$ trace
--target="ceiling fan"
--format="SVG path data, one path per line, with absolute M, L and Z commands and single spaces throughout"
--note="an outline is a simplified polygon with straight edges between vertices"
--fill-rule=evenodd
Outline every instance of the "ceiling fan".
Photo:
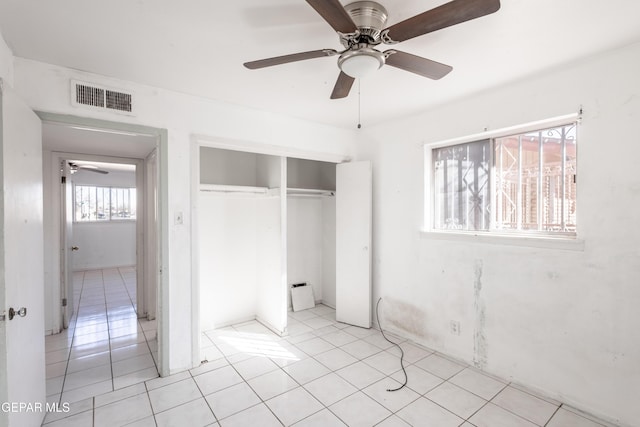
M 244 66 L 250 69 L 256 69 L 321 57 L 338 55 L 338 66 L 341 70 L 330 99 L 338 99 L 348 96 L 354 81 L 380 68 L 385 64 L 432 79 L 440 79 L 453 70 L 451 66 L 394 49 L 382 51 L 375 49 L 379 44 L 394 44 L 457 24 L 496 12 L 500 7 L 500 0 L 454 0 L 405 20 L 384 29 L 388 15 L 386 9 L 375 1 L 356 1 L 343 7 L 339 0 L 306 0 L 337 33 L 344 50 L 324 49 L 269 58 L 245 63 Z
M 74 174 L 80 170 L 84 170 L 90 172 L 98 173 L 103 174 L 107 174 L 110 172 L 109 171 L 101 169 L 94 165 L 86 164 L 80 164 L 73 162 L 69 162 L 70 174 Z

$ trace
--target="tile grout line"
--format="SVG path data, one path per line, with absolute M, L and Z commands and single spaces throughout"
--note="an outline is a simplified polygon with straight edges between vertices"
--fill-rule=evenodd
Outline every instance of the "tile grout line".
M 76 328 L 78 319 L 80 304 L 78 304 L 78 307 L 74 316 L 73 315 L 74 328 L 72 337 L 67 358 L 64 376 L 61 387 L 60 392 L 59 404 L 62 404 L 62 399 L 67 378 L 69 366 L 71 360 L 71 356 L 73 349 L 73 344 L 76 339 Z M 78 300 L 80 302 L 82 298 L 82 294 L 84 291 L 84 279 L 85 275 L 83 271 L 82 278 L 82 285 L 80 293 L 80 296 Z
M 101 278 L 103 294 L 104 298 L 105 312 L 107 327 L 107 336 L 109 352 L 109 363 L 111 375 L 111 391 L 115 391 L 115 384 L 113 368 L 112 348 L 111 339 L 111 334 L 109 318 L 109 309 L 107 304 L 106 289 L 104 278 L 104 270 L 101 268 L 100 273 Z
M 551 416 L 545 423 L 543 427 L 546 427 L 560 410 L 562 406 L 562 404 L 558 406 L 557 405 L 556 409 Z

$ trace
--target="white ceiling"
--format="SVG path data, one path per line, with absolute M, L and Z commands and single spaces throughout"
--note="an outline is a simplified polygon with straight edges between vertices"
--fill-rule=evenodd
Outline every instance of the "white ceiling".
M 76 153 L 88 155 L 108 156 L 132 159 L 144 159 L 156 148 L 156 141 L 155 137 L 144 135 L 139 135 L 123 132 L 104 130 L 75 126 L 69 126 L 45 122 L 42 129 L 43 137 L 43 146 L 45 150 L 67 153 Z
M 241 66 L 244 62 L 279 55 L 326 48 L 341 49 L 338 38 L 329 25 L 303 0 L 244 0 L 240 1 L 184 0 L 113 0 L 100 2 L 84 0 L 0 0 L 0 31 L 16 56 L 22 57 L 269 111 L 281 113 L 342 127 L 355 127 L 358 121 L 358 82 L 347 99 L 329 100 L 338 72 L 335 56 L 250 71 Z M 421 111 L 446 102 L 619 46 L 640 40 L 640 0 L 502 0 L 502 7 L 497 13 L 401 43 L 395 48 L 451 65 L 454 72 L 435 82 L 388 66 L 361 82 L 361 112 L 363 125 L 372 124 Z M 443 0 L 380 0 L 389 12 L 390 25 L 441 4 Z

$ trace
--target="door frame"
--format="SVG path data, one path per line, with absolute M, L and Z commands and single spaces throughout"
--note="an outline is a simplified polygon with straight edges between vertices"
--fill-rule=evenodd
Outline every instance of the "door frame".
M 146 287 L 148 279 L 145 267 L 145 260 L 148 253 L 144 233 L 148 219 L 144 214 L 146 212 L 145 193 L 149 190 L 144 183 L 145 173 L 145 159 L 137 158 L 128 158 L 89 154 L 60 152 L 56 151 L 51 153 L 52 182 L 54 186 L 53 196 L 54 212 L 56 201 L 61 198 L 62 194 L 58 194 L 55 189 L 64 173 L 57 165 L 72 160 L 90 161 L 97 162 L 134 165 L 136 169 L 135 176 L 137 195 L 137 205 L 142 208 L 135 221 L 136 251 L 136 266 L 140 266 L 136 270 L 136 300 L 138 311 L 138 319 L 149 313 L 146 299 L 147 293 Z M 64 290 L 60 287 L 60 298 L 54 298 L 59 294 L 54 289 L 52 302 L 54 311 L 60 307 L 56 302 L 65 297 Z M 64 224 L 60 221 L 61 225 L 59 239 L 63 245 L 66 240 L 65 235 Z M 64 322 L 60 325 L 54 321 L 54 330 L 62 330 Z M 73 303 L 68 301 L 74 295 L 66 295 L 67 305 L 73 307 Z M 60 206 L 60 216 L 66 206 Z M 67 248 L 61 249 L 59 254 L 63 255 Z M 60 262 L 61 268 L 67 264 Z M 64 197 L 73 197 L 71 194 Z M 61 193 L 66 190 L 60 189 Z M 70 177 L 67 176 L 67 183 Z
M 156 233 L 158 237 L 157 254 L 158 277 L 157 284 L 157 297 L 158 307 L 156 315 L 157 322 L 158 350 L 158 366 L 159 374 L 164 377 L 170 375 L 169 362 L 170 349 L 169 342 L 169 275 L 168 244 L 169 234 L 168 211 L 168 133 L 166 129 L 156 128 L 147 126 L 68 115 L 36 111 L 36 113 L 44 123 L 52 123 L 64 126 L 80 126 L 86 128 L 120 132 L 125 132 L 154 137 L 156 141 L 157 169 L 157 207 L 158 219 Z M 54 236 L 53 255 L 55 265 L 60 255 L 60 248 L 57 244 L 59 237 Z M 59 199 L 53 198 L 50 203 L 59 203 Z M 53 226 L 60 228 L 59 220 Z M 70 153 L 76 157 L 83 153 Z M 137 261 L 141 260 L 141 254 L 137 254 Z M 144 263 L 140 263 L 140 269 L 144 270 Z M 60 289 L 59 281 L 57 287 L 59 293 Z
M 60 298 L 52 298 L 52 302 L 62 300 L 67 302 L 61 304 L 59 316 L 54 315 L 53 324 L 54 330 L 61 330 L 69 327 L 69 322 L 72 317 L 75 310 L 74 299 L 73 293 L 71 293 L 73 282 L 73 272 L 70 266 L 72 262 L 72 247 L 73 229 L 72 206 L 72 183 L 70 179 L 71 173 L 70 165 L 68 161 L 55 158 L 58 162 L 58 166 L 54 163 L 52 166 L 53 170 L 59 170 L 59 175 L 56 181 L 61 183 L 60 192 L 58 199 L 60 202 L 60 217 L 59 221 L 60 227 L 60 258 L 59 262 L 60 274 L 56 275 L 60 278 Z M 50 308 L 54 310 L 59 306 L 55 304 Z M 45 176 L 43 173 L 43 185 L 45 181 Z
M 198 218 L 199 206 L 200 176 L 200 149 L 204 147 L 222 149 L 257 154 L 264 154 L 283 158 L 281 178 L 285 183 L 285 187 L 280 190 L 286 195 L 286 157 L 326 162 L 339 164 L 352 161 L 351 157 L 347 155 L 299 149 L 294 147 L 280 146 L 253 141 L 195 134 L 191 138 L 191 225 L 191 252 L 192 256 L 191 271 L 191 279 L 192 310 L 191 314 L 192 334 L 192 366 L 197 366 L 201 363 L 200 354 L 200 341 L 201 337 L 200 324 L 200 235 Z M 281 239 L 284 245 L 283 249 L 286 253 L 287 230 L 286 223 L 286 197 L 282 197 Z M 283 272 L 287 271 L 287 257 L 283 255 L 281 268 Z M 283 291 L 286 301 L 286 274 L 283 280 Z

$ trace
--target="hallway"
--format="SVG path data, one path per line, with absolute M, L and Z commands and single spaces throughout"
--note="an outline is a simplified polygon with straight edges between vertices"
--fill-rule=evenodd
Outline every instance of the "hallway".
M 87 398 L 120 389 L 158 377 L 156 322 L 136 318 L 136 272 L 134 267 L 122 267 L 110 269 L 74 272 L 74 306 L 76 310 L 68 329 L 59 334 L 46 336 L 46 388 L 48 402 L 68 402 L 72 404 Z

